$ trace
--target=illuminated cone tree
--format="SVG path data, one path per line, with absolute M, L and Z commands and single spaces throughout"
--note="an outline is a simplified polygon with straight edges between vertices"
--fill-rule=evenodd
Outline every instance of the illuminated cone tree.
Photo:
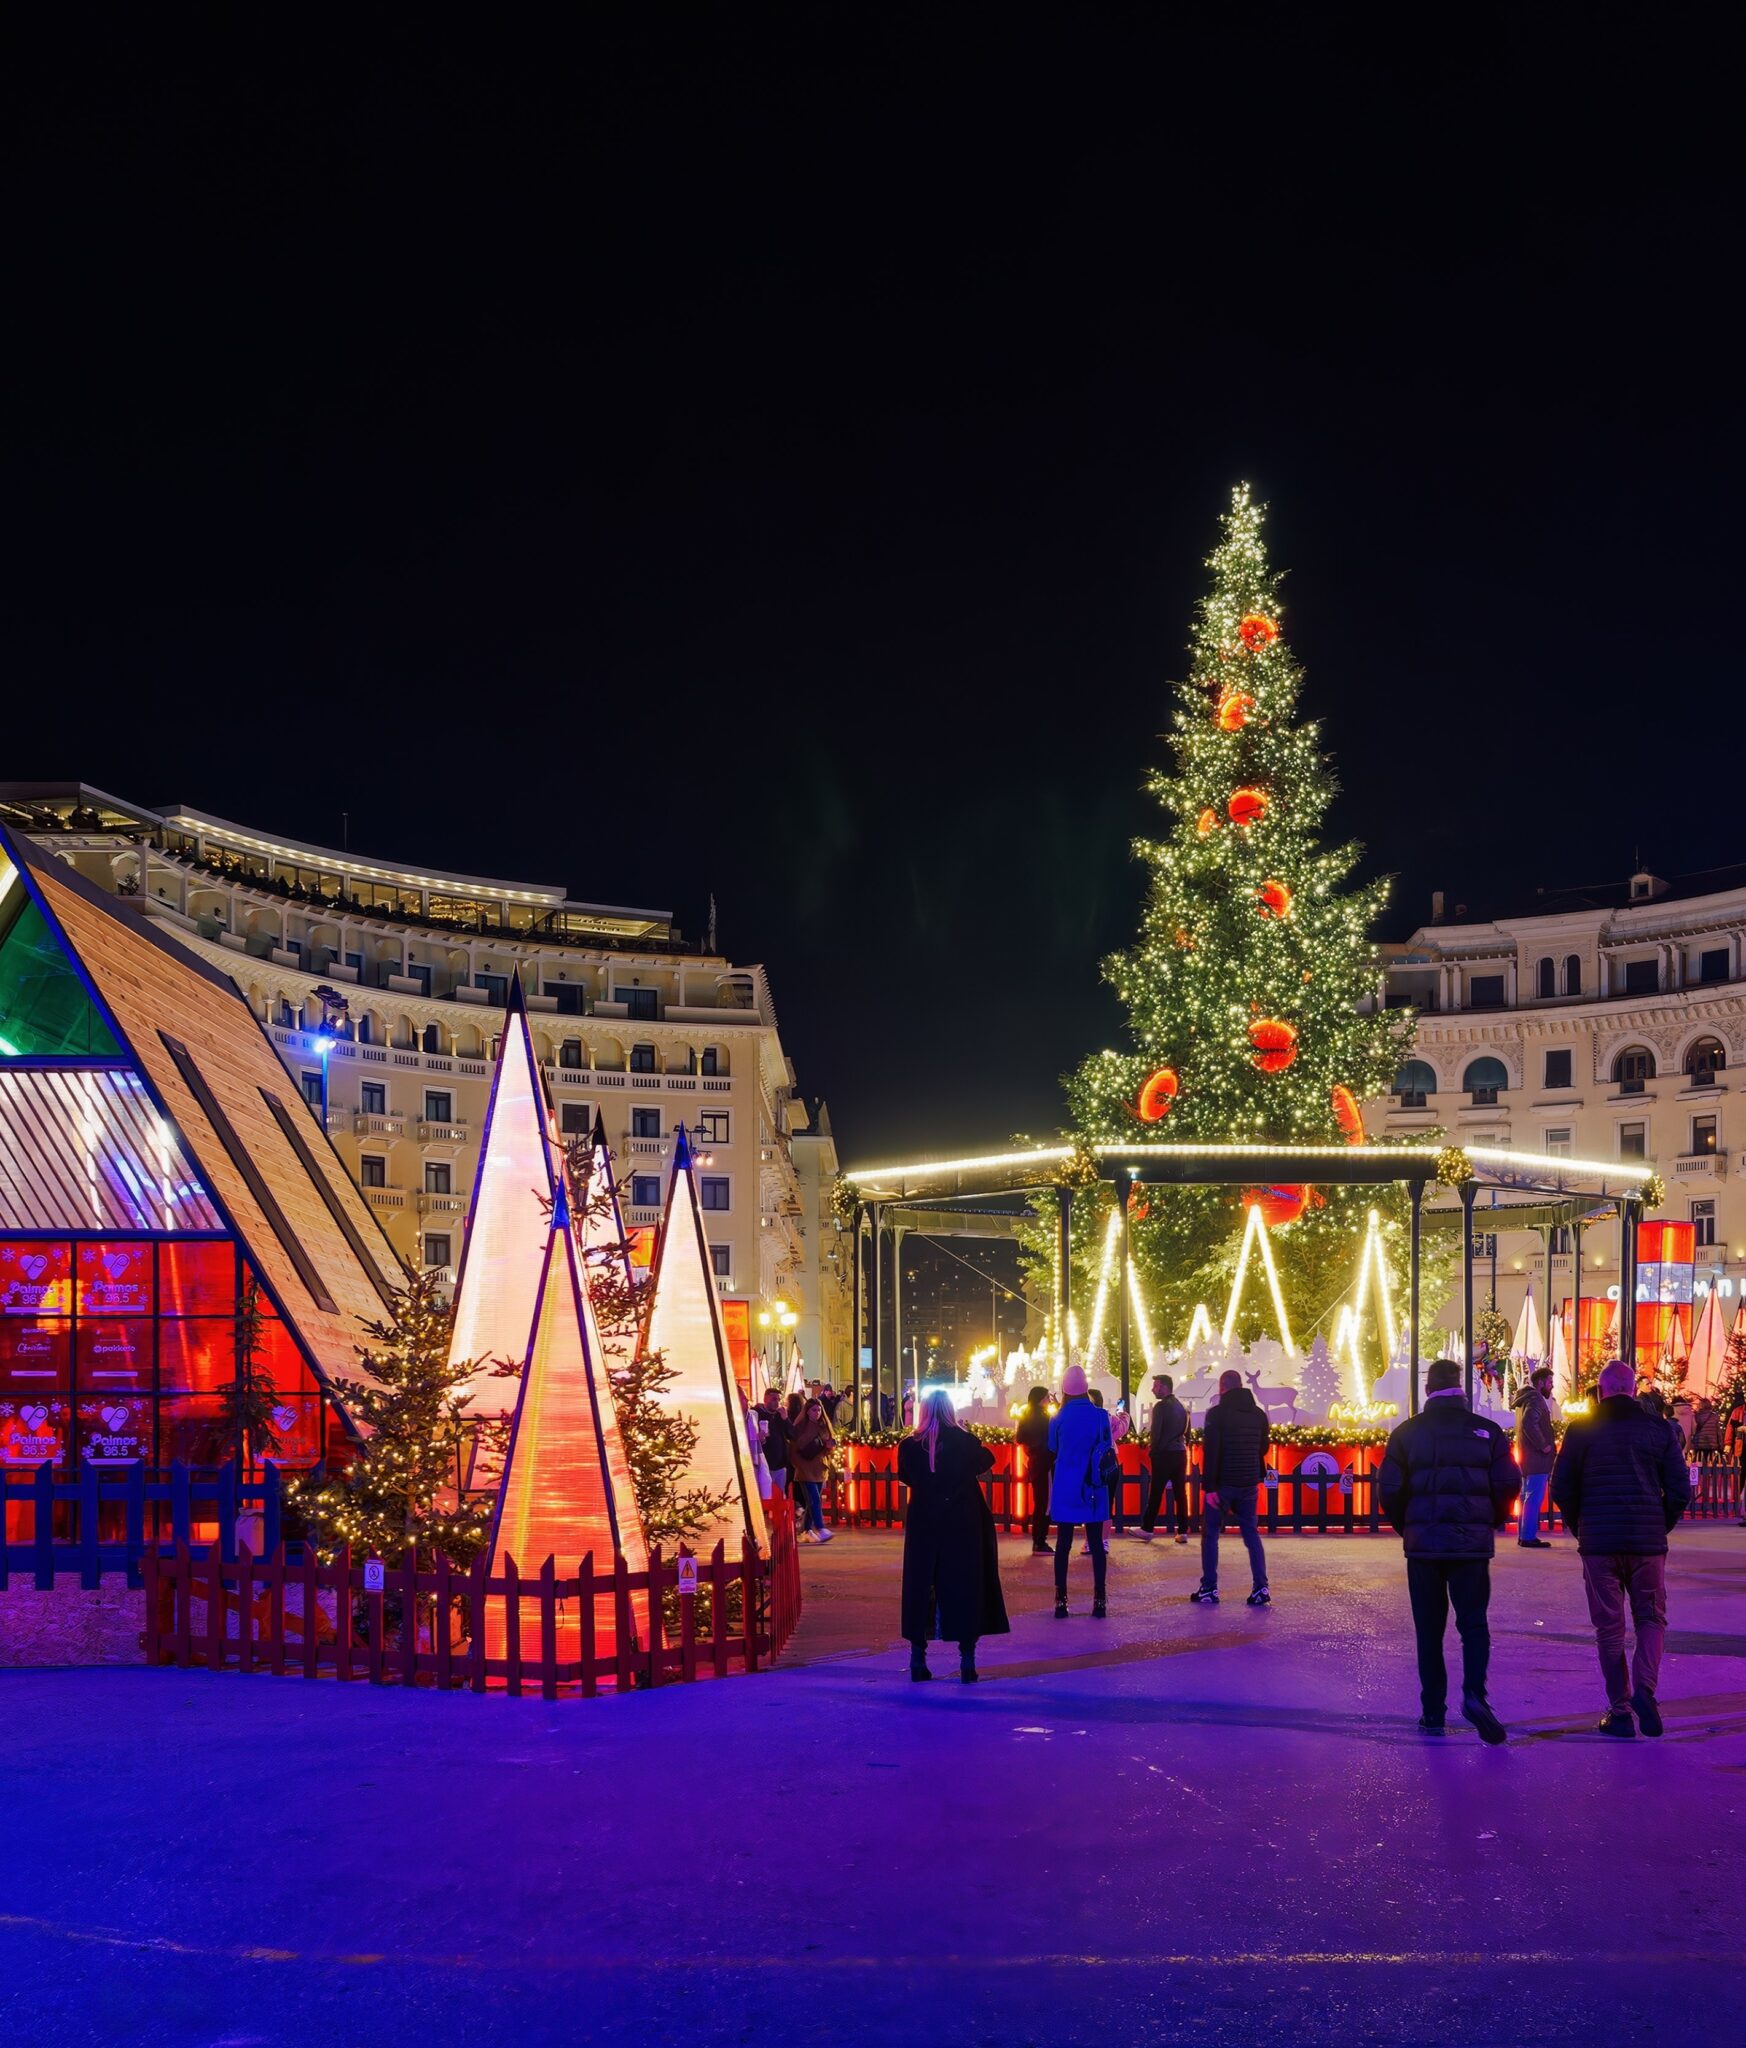
M 1128 1014 L 1128 1046 L 1092 1055 L 1068 1082 L 1070 1106 L 1082 1139 L 1341 1144 L 1354 1138 L 1354 1103 L 1386 1092 L 1401 1056 L 1402 1015 L 1359 1008 L 1377 989 L 1371 928 L 1386 896 L 1386 882 L 1351 885 L 1358 847 L 1325 845 L 1321 834 L 1336 786 L 1315 723 L 1298 717 L 1301 672 L 1282 633 L 1280 599 L 1262 542 L 1262 511 L 1238 488 L 1209 563 L 1212 587 L 1197 609 L 1189 676 L 1175 689 L 1171 764 L 1148 778 L 1169 825 L 1164 835 L 1135 845 L 1151 879 L 1137 943 L 1105 966 Z M 1197 1301 L 1226 1299 L 1245 1220 L 1237 1190 L 1153 1189 L 1132 1234 L 1133 1252 L 1160 1337 L 1179 1343 Z M 1293 1320 L 1304 1330 L 1349 1284 L 1354 1246 L 1375 1191 L 1256 1186 Z M 1240 1338 L 1272 1327 L 1267 1290 L 1249 1288 L 1236 1327 Z

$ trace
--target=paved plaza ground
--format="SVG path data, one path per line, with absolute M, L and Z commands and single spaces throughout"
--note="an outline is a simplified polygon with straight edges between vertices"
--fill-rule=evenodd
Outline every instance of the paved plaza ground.
M 805 1558 L 809 1615 L 782 1672 L 590 1704 L 525 1702 L 147 1669 L 1 1670 L 7 1853 L 0 1879 L 0 2011 L 17 2041 L 216 2044 L 671 2043 L 1247 2044 L 1736 2042 L 1746 2014 L 1746 1534 L 1730 1527 L 1681 1532 L 1673 1557 L 1666 1739 L 1615 1745 L 1592 1733 L 1599 1702 L 1574 1552 L 1503 1553 L 1494 1576 L 1494 1695 L 1513 1740 L 1494 1752 L 1464 1729 L 1435 1744 L 1420 1739 L 1399 1546 L 1369 1538 L 1281 1539 L 1271 1548 L 1276 1607 L 1250 1613 L 1237 1560 L 1228 1605 L 1191 1609 L 1192 1550 L 1119 1545 L 1107 1624 L 1089 1620 L 1088 1563 L 1075 1559 L 1075 1619 L 1048 1615 L 1047 1562 L 1003 1546 L 1014 1633 L 984 1650 L 985 1684 L 910 1686 L 891 1639 L 899 1539 L 852 1534 Z

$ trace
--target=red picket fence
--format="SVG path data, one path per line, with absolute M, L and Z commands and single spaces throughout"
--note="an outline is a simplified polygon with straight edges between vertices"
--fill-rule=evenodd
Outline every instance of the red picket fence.
M 771 1516 L 770 1556 L 745 1543 L 738 1561 L 728 1561 L 719 1542 L 708 1560 L 652 1554 L 647 1572 L 631 1572 L 621 1555 L 603 1572 L 584 1556 L 574 1577 L 560 1578 L 552 1557 L 531 1577 L 506 1558 L 500 1575 L 488 1577 L 484 1559 L 459 1572 L 442 1560 L 422 1571 L 410 1551 L 396 1564 L 354 1561 L 348 1549 L 325 1567 L 308 1550 L 299 1564 L 288 1564 L 283 1547 L 258 1561 L 240 1544 L 235 1562 L 225 1562 L 219 1546 L 145 1553 L 146 1662 L 157 1663 L 463 1690 L 585 1697 L 755 1671 L 781 1653 L 800 1615 L 800 1587 L 792 1514 L 779 1502 Z M 707 1627 L 697 1624 L 698 1597 L 708 1594 Z M 740 1618 L 730 1621 L 730 1595 L 738 1588 Z M 675 1608 L 679 1625 L 670 1634 L 664 1611 Z M 488 1641 L 504 1645 L 502 1655 L 488 1654 Z

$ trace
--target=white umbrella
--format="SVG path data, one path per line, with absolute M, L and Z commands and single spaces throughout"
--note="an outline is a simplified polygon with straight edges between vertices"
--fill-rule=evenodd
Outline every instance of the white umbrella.
M 1545 1355 L 1542 1336 L 1531 1284 L 1529 1282 L 1512 1341 L 1512 1356 L 1519 1363 L 1540 1362 Z
M 1727 1338 L 1723 1326 L 1716 1289 L 1712 1286 L 1708 1292 L 1693 1337 L 1687 1371 L 1687 1383 L 1693 1394 L 1713 1398 L 1722 1384 Z
M 1575 1388 L 1570 1370 L 1562 1316 L 1557 1314 L 1550 1321 L 1551 1339 L 1549 1359 L 1554 1375 L 1554 1389 L 1561 1400 L 1575 1398 Z
M 792 1352 L 784 1390 L 786 1394 L 806 1394 L 808 1387 L 798 1346 L 794 1346 Z

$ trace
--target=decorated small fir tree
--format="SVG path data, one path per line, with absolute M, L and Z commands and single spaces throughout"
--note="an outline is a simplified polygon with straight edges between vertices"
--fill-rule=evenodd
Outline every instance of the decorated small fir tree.
M 1386 1092 L 1399 1061 L 1407 1018 L 1378 1008 L 1372 926 L 1386 895 L 1386 883 L 1351 884 L 1360 849 L 1322 841 L 1335 784 L 1316 723 L 1299 717 L 1300 671 L 1282 631 L 1278 588 L 1262 543 L 1262 509 L 1239 487 L 1210 560 L 1211 588 L 1198 607 L 1188 676 L 1176 689 L 1171 764 L 1148 777 L 1168 829 L 1135 847 L 1150 877 L 1138 941 L 1105 968 L 1127 1012 L 1128 1045 L 1089 1057 L 1067 1084 L 1074 1122 L 1081 1139 L 1338 1144 L 1357 1137 L 1357 1104 Z M 1195 1304 L 1228 1293 L 1244 1218 L 1238 1190 L 1173 1188 L 1156 1191 L 1131 1239 L 1155 1325 L 1167 1342 L 1186 1330 Z M 1334 1300 L 1349 1279 L 1354 1244 L 1379 1191 L 1291 1186 L 1250 1189 L 1268 1223 L 1288 1305 Z M 1265 1289 L 1255 1289 L 1236 1326 L 1241 1339 L 1273 1326 Z M 1077 1261 L 1085 1267 L 1101 1219 L 1090 1215 Z
M 244 1473 L 261 1460 L 275 1457 L 281 1447 L 275 1417 L 279 1394 L 263 1363 L 264 1323 L 259 1284 L 251 1272 L 244 1277 L 235 1322 L 235 1370 L 232 1380 L 220 1390 L 219 1413 L 214 1433 L 220 1456 L 234 1460 Z
M 374 1555 L 396 1562 L 410 1548 L 426 1568 L 440 1555 L 454 1565 L 467 1566 L 487 1541 L 492 1509 L 491 1499 L 457 1500 L 458 1470 L 473 1432 L 502 1430 L 502 1423 L 480 1422 L 468 1416 L 469 1397 L 460 1390 L 477 1370 L 476 1361 L 448 1362 L 453 1315 L 434 1274 L 420 1271 L 393 1295 L 393 1321 L 365 1325 L 369 1345 L 357 1347 L 369 1380 L 340 1377 L 337 1388 L 347 1411 L 368 1433 L 345 1472 L 305 1476 L 287 1488 L 289 1502 L 324 1561 L 349 1544 L 356 1559 Z

